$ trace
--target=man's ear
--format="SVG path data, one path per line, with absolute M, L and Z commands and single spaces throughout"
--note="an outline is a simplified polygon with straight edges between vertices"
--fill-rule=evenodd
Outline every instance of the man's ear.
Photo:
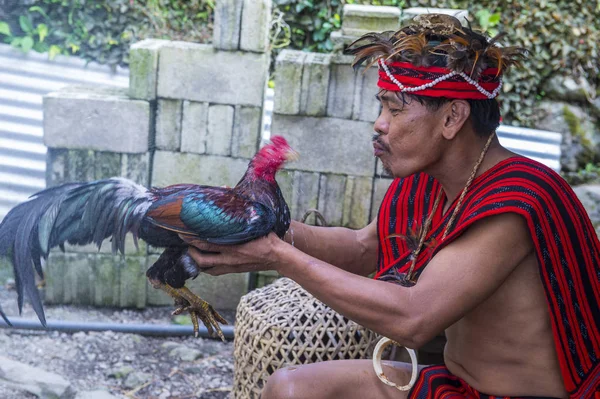
M 471 110 L 468 102 L 464 100 L 453 100 L 445 106 L 443 118 L 444 124 L 442 128 L 442 134 L 445 139 L 450 140 L 454 139 L 454 138 L 463 127 L 469 118 Z

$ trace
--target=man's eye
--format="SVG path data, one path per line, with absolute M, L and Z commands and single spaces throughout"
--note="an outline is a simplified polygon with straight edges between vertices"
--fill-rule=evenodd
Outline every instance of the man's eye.
M 394 116 L 395 115 L 401 112 L 401 110 L 396 108 L 389 108 L 390 114 L 391 112 Z

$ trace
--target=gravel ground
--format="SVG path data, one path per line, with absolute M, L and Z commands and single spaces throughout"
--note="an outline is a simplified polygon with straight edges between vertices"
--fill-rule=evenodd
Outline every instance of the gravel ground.
M 233 384 L 233 343 L 218 340 L 189 337 L 152 337 L 111 332 L 69 333 L 0 329 L 0 355 L 60 375 L 68 381 L 77 392 L 104 389 L 117 397 L 130 398 L 166 399 L 187 398 L 216 399 L 228 398 Z M 139 311 L 127 309 L 105 309 L 71 306 L 45 306 L 46 316 L 51 320 L 131 323 L 172 324 L 171 308 L 151 308 Z M 17 315 L 16 292 L 0 286 L 0 304 L 9 317 Z M 0 380 L 0 399 L 23 399 L 36 398 L 31 394 L 8 386 Z M 26 305 L 22 317 L 28 319 L 37 319 L 30 306 Z M 233 312 L 221 312 L 228 321 L 233 322 Z

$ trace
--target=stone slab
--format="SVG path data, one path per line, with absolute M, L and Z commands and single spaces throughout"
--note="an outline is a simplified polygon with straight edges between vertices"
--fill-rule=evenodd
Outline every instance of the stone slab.
M 302 84 L 303 66 L 307 53 L 295 50 L 283 50 L 276 59 L 275 76 L 274 112 L 282 114 L 295 115 L 299 114 L 301 110 L 301 102 Z
M 172 42 L 167 46 L 160 48 L 158 84 L 157 93 L 159 97 L 222 104 L 239 105 L 262 106 L 268 70 L 269 55 L 265 53 L 254 53 L 234 51 L 220 51 L 213 49 L 211 45 L 183 42 Z
M 130 47 L 129 56 L 129 97 L 135 99 L 152 100 L 156 99 L 157 72 L 158 68 L 159 48 L 169 42 L 165 40 L 150 39 L 146 39 L 135 43 Z
M 93 267 L 93 277 L 94 291 L 92 299 L 92 303 L 96 306 L 110 306 L 115 307 L 119 305 L 120 278 L 119 271 L 119 265 L 121 261 L 121 256 L 103 255 L 96 255 Z
M 213 45 L 215 49 L 228 50 L 239 50 L 241 25 L 242 11 L 244 3 L 242 0 L 220 0 L 215 2 L 213 31 Z
M 314 116 L 325 116 L 327 108 L 328 90 L 330 75 L 330 67 L 331 55 L 315 53 L 308 53 L 305 59 L 303 69 L 300 108 L 300 114 Z
M 233 157 L 252 158 L 257 151 L 261 135 L 262 125 L 262 108 L 256 107 L 252 107 L 236 106 L 234 119 L 232 145 L 231 154 Z
M 372 200 L 370 221 L 374 220 L 377 216 L 380 207 L 384 196 L 386 192 L 393 180 L 394 179 L 388 178 L 375 178 L 373 184 L 373 193 Z
M 149 187 L 149 161 L 150 157 L 148 153 L 143 154 L 122 154 L 121 163 L 121 176 L 129 179 L 142 186 Z
M 373 188 L 373 178 L 364 178 L 352 176 L 347 176 L 343 204 L 342 225 L 346 227 L 357 229 L 364 227 L 369 223 L 371 211 L 371 200 Z
M 376 96 L 379 91 L 377 84 L 378 78 L 378 70 L 375 66 L 368 69 L 361 68 L 356 75 L 356 82 L 355 95 L 353 107 L 352 119 L 371 122 L 375 122 L 380 113 L 381 105 Z
M 94 151 L 88 150 L 68 150 L 67 167 L 67 180 L 73 182 L 87 182 L 95 180 L 95 155 Z
M 119 272 L 119 306 L 124 307 L 130 307 L 143 308 L 146 304 L 146 283 L 147 279 L 145 275 L 147 262 L 145 257 L 127 256 L 125 257 L 120 257 Z
M 163 150 L 179 151 L 181 146 L 182 102 L 181 100 L 173 100 L 159 99 L 157 102 L 155 137 L 156 148 Z
M 317 209 L 321 212 L 329 226 L 342 226 L 343 212 L 344 196 L 346 192 L 346 177 L 342 175 L 328 174 L 320 175 L 318 204 Z
M 243 7 L 241 25 L 240 48 L 245 51 L 257 52 L 262 53 L 268 51 L 269 43 L 269 30 L 271 21 L 272 0 L 243 0 Z
M 206 153 L 206 146 L 208 122 L 208 114 L 209 104 L 204 102 L 200 102 L 184 101 L 183 106 L 183 115 L 181 139 L 181 151 L 202 154 Z
M 328 93 L 327 116 L 346 119 L 351 119 L 353 111 L 353 106 L 356 87 L 356 73 L 350 65 L 343 63 L 336 63 L 331 66 L 331 76 L 329 82 Z
M 107 179 L 113 177 L 120 176 L 121 170 L 121 160 L 122 156 L 120 153 L 106 152 L 95 152 L 94 175 L 94 180 Z
M 210 303 L 216 309 L 221 309 L 234 310 L 236 309 L 241 297 L 247 293 L 249 277 L 249 273 L 238 273 L 236 274 L 230 274 L 216 277 L 205 274 L 201 274 L 194 280 L 188 280 L 186 284 L 190 289 L 204 300 Z M 230 324 L 234 320 L 228 320 Z
M 53 187 L 68 182 L 67 176 L 68 160 L 68 150 L 57 148 L 48 148 L 46 156 L 46 187 Z
M 210 105 L 208 109 L 208 120 L 206 146 L 206 153 L 209 154 L 214 155 L 231 156 L 231 147 L 234 119 L 234 107 L 227 105 Z
M 428 7 L 410 7 L 402 10 L 401 22 L 403 23 L 407 22 L 411 20 L 415 17 L 419 15 L 433 13 L 450 15 L 456 17 L 460 21 L 462 25 L 467 25 L 469 16 L 468 10 L 460 9 L 434 8 Z
M 180 183 L 187 183 L 220 186 L 224 185 L 231 186 L 235 186 L 242 177 L 248 166 L 248 160 L 228 157 L 209 155 L 203 155 L 187 153 L 178 153 L 162 151 L 156 151 L 154 158 L 154 169 L 152 185 L 159 187 Z
M 307 210 L 318 208 L 319 188 L 319 183 L 320 177 L 319 173 L 315 173 L 289 170 L 283 170 L 278 173 L 277 180 L 290 210 L 292 219 L 297 220 L 301 220 Z M 309 216 L 306 222 L 310 224 L 314 224 L 314 216 Z
M 81 149 L 127 153 L 143 153 L 148 151 L 150 131 L 151 111 L 149 102 L 140 100 L 132 100 L 127 97 L 126 89 L 72 86 L 59 91 L 51 93 L 44 97 L 44 142 L 46 146 L 53 148 Z
M 73 398 L 76 392 L 70 382 L 58 374 L 47 371 L 43 369 L 0 356 L 0 383 L 18 390 L 28 392 L 41 399 L 68 398 Z
M 372 177 L 375 169 L 375 161 L 372 150 L 371 139 L 373 128 L 372 123 L 333 118 L 322 118 L 273 114 L 272 135 L 283 135 L 294 149 L 300 153 L 300 160 L 287 164 L 286 168 L 294 170 L 352 175 L 368 177 Z
M 371 32 L 379 32 L 391 30 L 395 31 L 399 29 L 401 10 L 397 7 L 381 6 L 350 4 L 345 4 L 343 10 L 343 19 L 341 32 L 345 35 L 358 36 Z

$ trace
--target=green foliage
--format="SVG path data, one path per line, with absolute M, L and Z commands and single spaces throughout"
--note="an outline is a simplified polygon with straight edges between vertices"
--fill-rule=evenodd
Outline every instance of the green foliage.
M 505 77 L 504 94 L 500 96 L 504 122 L 528 126 L 535 125 L 536 119 L 535 104 L 546 95 L 543 90 L 544 84 L 554 74 L 586 79 L 592 86 L 600 87 L 600 3 L 593 0 L 533 0 L 529 1 L 513 0 L 483 0 L 476 2 L 464 0 L 283 0 L 275 0 L 274 4 L 285 13 L 284 19 L 291 27 L 290 47 L 298 49 L 326 52 L 331 50 L 329 34 L 338 27 L 343 4 L 367 4 L 406 7 L 426 7 L 467 9 L 472 17 L 471 24 L 493 36 L 499 32 L 506 32 L 507 36 L 502 40 L 502 44 L 521 46 L 530 51 L 529 59 L 523 63 L 523 68 L 515 68 Z
M 128 61 L 128 49 L 133 42 L 149 37 L 204 42 L 210 38 L 211 23 L 214 0 L 108 0 L 101 1 L 80 0 L 36 0 L 19 2 L 5 10 L 6 19 L 0 22 L 0 39 L 24 51 L 34 50 L 40 52 L 49 52 L 51 59 L 58 54 L 76 54 L 85 59 L 111 65 L 126 65 Z

